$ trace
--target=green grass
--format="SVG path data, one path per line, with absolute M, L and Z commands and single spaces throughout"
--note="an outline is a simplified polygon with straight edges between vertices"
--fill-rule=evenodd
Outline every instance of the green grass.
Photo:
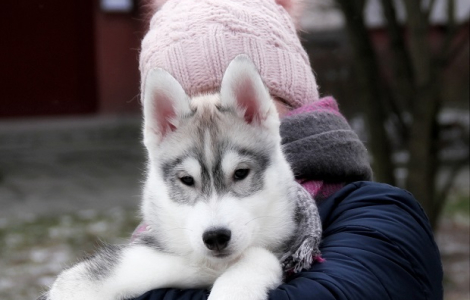
M 450 197 L 446 204 L 444 208 L 444 214 L 451 217 L 454 216 L 459 215 L 463 216 L 470 217 L 470 195 L 467 193 L 461 193 L 454 195 L 450 196 Z
M 0 244 L 0 256 L 4 257 L 5 253 L 26 249 L 30 247 L 45 246 L 57 243 L 62 244 L 67 244 L 73 247 L 79 247 L 83 249 L 90 249 L 99 239 L 108 242 L 115 242 L 121 238 L 128 238 L 138 223 L 137 212 L 133 210 L 116 209 L 103 213 L 98 213 L 91 211 L 86 211 L 75 214 L 69 214 L 51 217 L 43 217 L 17 222 L 12 222 L 0 229 L 0 239 L 6 242 Z

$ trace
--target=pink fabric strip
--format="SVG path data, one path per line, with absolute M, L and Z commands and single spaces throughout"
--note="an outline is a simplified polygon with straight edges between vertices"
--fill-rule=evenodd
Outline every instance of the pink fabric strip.
M 330 196 L 342 188 L 345 185 L 342 183 L 327 183 L 323 181 L 319 181 L 311 180 L 309 181 L 299 180 L 299 182 L 312 196 L 314 198 L 318 197 L 323 199 L 328 197 Z
M 293 116 L 305 113 L 316 112 L 320 112 L 322 111 L 334 114 L 335 115 L 344 118 L 344 117 L 339 111 L 338 105 L 335 99 L 331 96 L 327 96 L 319 100 L 302 106 L 298 108 L 291 111 L 284 116 L 286 117 Z

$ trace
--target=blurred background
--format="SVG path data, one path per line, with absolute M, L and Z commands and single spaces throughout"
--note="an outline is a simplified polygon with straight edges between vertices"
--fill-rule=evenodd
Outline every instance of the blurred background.
M 138 59 L 140 42 L 145 32 L 147 15 L 142 0 L 17 0 L 5 2 L 0 22 L 3 34 L 0 50 L 0 67 L 3 96 L 0 101 L 0 299 L 35 299 L 64 267 L 97 248 L 101 242 L 125 244 L 139 220 L 138 213 L 141 184 L 145 167 L 145 154 L 141 145 Z M 308 52 L 322 95 L 333 95 L 338 101 L 341 109 L 370 151 L 376 179 L 409 189 L 420 201 L 430 218 L 441 251 L 445 272 L 445 300 L 469 300 L 470 213 L 469 144 L 469 30 L 470 0 L 306 0 L 300 35 Z

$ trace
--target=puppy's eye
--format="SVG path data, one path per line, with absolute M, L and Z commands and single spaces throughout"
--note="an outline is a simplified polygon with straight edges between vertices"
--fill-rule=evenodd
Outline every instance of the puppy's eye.
M 185 177 L 181 177 L 180 180 L 182 183 L 188 186 L 193 186 L 194 184 L 194 178 L 190 176 L 183 176 Z
M 250 171 L 249 169 L 237 169 L 234 173 L 233 178 L 235 179 L 233 180 L 239 181 L 245 179 L 248 175 Z

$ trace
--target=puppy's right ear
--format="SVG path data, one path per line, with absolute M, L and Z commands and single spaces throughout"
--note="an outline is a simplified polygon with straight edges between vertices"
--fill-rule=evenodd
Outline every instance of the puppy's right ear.
M 256 67 L 250 58 L 244 54 L 240 54 L 233 59 L 229 64 L 222 79 L 220 93 L 222 106 L 233 108 L 238 112 L 239 116 L 244 118 L 247 123 L 252 124 L 264 124 L 267 119 L 273 114 L 277 115 L 272 99 L 258 72 Z
M 190 102 L 190 98 L 176 79 L 165 70 L 158 68 L 149 71 L 145 81 L 143 96 L 144 133 L 144 141 L 147 145 L 148 140 L 155 140 L 159 142 L 169 133 L 175 130 L 178 126 L 178 119 L 191 113 Z

